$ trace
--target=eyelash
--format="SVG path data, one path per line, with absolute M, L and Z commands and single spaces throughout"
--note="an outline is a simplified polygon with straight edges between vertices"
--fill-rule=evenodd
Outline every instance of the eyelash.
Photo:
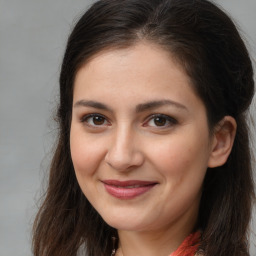
M 150 116 L 149 116 L 146 121 L 143 125 L 144 127 L 147 126 L 151 126 L 149 125 L 148 125 L 150 121 L 156 121 L 156 118 L 159 118 L 164 120 L 165 121 L 164 125 L 156 126 L 158 125 L 152 126 L 150 127 L 156 127 L 161 129 L 168 128 L 178 123 L 177 120 L 172 117 L 168 116 L 169 115 L 159 114 L 154 114 Z M 168 123 L 167 125 L 165 124 Z
M 143 124 L 142 126 L 145 127 L 156 127 L 161 129 L 168 128 L 178 123 L 178 121 L 172 117 L 162 114 L 154 114 L 150 116 L 149 116 Z M 90 127 L 97 128 L 101 128 L 105 126 L 106 126 L 105 122 L 107 122 L 107 127 L 108 125 L 109 127 L 110 123 L 105 116 L 97 113 L 93 113 L 95 114 L 90 114 L 86 115 L 81 118 L 81 122 L 85 124 Z M 99 118 L 100 118 L 100 120 L 104 122 L 103 124 L 98 124 L 100 125 L 94 124 L 90 124 L 88 120 L 91 118 Z M 156 122 L 157 117 L 160 121 L 164 121 L 164 124 L 162 125 L 149 125 L 150 121 Z M 94 120 L 92 119 L 92 123 Z M 165 124 L 168 123 L 167 125 Z
M 106 122 L 110 123 L 109 122 L 106 117 L 100 114 L 96 113 L 92 114 L 90 114 L 86 115 L 81 118 L 81 122 L 85 124 L 90 127 L 96 128 L 100 128 L 104 125 L 98 125 L 94 124 L 94 125 L 89 123 L 88 120 L 91 118 L 95 118 L 99 117 L 99 118 L 103 119 L 104 123 Z

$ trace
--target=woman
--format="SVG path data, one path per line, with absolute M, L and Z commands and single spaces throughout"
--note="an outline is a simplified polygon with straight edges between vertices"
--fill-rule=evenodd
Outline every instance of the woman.
M 245 46 L 230 18 L 217 7 L 206 0 L 102 0 L 94 4 L 79 20 L 69 38 L 60 75 L 60 100 L 58 115 L 60 128 L 58 142 L 52 162 L 47 194 L 35 221 L 33 246 L 35 255 L 75 255 L 85 247 L 87 254 L 92 256 L 169 255 L 175 256 L 180 255 L 234 256 L 249 255 L 247 235 L 253 196 L 254 198 L 246 114 L 254 93 L 254 86 L 252 65 Z

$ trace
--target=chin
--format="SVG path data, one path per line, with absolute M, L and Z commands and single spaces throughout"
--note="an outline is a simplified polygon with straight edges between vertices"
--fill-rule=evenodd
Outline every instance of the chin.
M 105 216 L 107 215 L 101 215 L 101 216 L 108 225 L 118 230 L 130 230 L 130 231 L 139 229 L 140 228 L 142 223 L 139 221 L 126 215 L 122 214 L 114 214 L 116 215 L 111 215 Z
M 135 231 L 144 231 L 149 230 L 149 226 L 152 226 L 152 222 L 146 223 L 144 218 L 144 221 L 137 217 L 131 216 L 125 216 L 120 215 L 118 216 L 113 216 L 105 217 L 103 216 L 104 221 L 110 226 L 118 230 Z

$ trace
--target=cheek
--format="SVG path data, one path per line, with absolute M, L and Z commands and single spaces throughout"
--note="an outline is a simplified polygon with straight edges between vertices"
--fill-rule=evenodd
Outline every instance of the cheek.
M 195 175 L 204 175 L 206 171 L 209 155 L 208 141 L 208 137 L 204 138 L 204 133 L 201 137 L 201 140 L 197 134 L 187 136 L 183 134 L 182 136 L 175 136 L 160 143 L 152 147 L 155 150 L 152 150 L 151 155 L 154 160 L 153 161 L 155 165 L 162 173 L 166 177 L 175 177 L 179 180 L 183 179 L 185 176 L 189 178 Z
M 70 143 L 71 155 L 76 177 L 80 187 L 84 194 L 91 203 L 93 203 L 95 199 L 96 191 L 98 190 L 96 185 L 97 177 L 97 170 L 99 166 L 104 158 L 103 147 L 102 149 L 102 144 L 99 143 L 94 139 L 87 135 L 85 136 L 84 132 L 77 132 L 71 129 Z
M 75 131 L 75 129 L 71 129 L 70 144 L 71 156 L 73 163 L 75 171 L 78 177 L 81 176 L 85 176 L 92 175 L 95 171 L 100 163 L 102 159 L 104 154 L 103 150 L 102 145 L 97 143 L 97 141 L 81 133 Z

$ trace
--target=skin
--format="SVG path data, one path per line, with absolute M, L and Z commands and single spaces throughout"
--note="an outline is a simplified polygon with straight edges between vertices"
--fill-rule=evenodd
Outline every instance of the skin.
M 73 105 L 70 138 L 72 160 L 79 185 L 87 198 L 107 223 L 118 230 L 120 241 L 119 249 L 117 255 L 164 255 L 168 255 L 175 250 L 188 234 L 192 232 L 196 225 L 202 185 L 208 166 L 214 167 L 224 163 L 232 147 L 233 136 L 235 132 L 233 120 L 228 117 L 223 121 L 226 131 L 220 132 L 210 136 L 205 106 L 199 97 L 195 94 L 189 78 L 172 56 L 159 47 L 146 42 L 140 42 L 132 47 L 123 49 L 109 49 L 98 54 L 78 70 L 74 85 Z M 119 199 L 109 194 L 106 190 L 103 181 L 108 179 L 121 181 L 134 180 L 156 182 L 155 186 L 143 194 L 131 199 Z M 164 115 L 158 120 L 153 115 Z

